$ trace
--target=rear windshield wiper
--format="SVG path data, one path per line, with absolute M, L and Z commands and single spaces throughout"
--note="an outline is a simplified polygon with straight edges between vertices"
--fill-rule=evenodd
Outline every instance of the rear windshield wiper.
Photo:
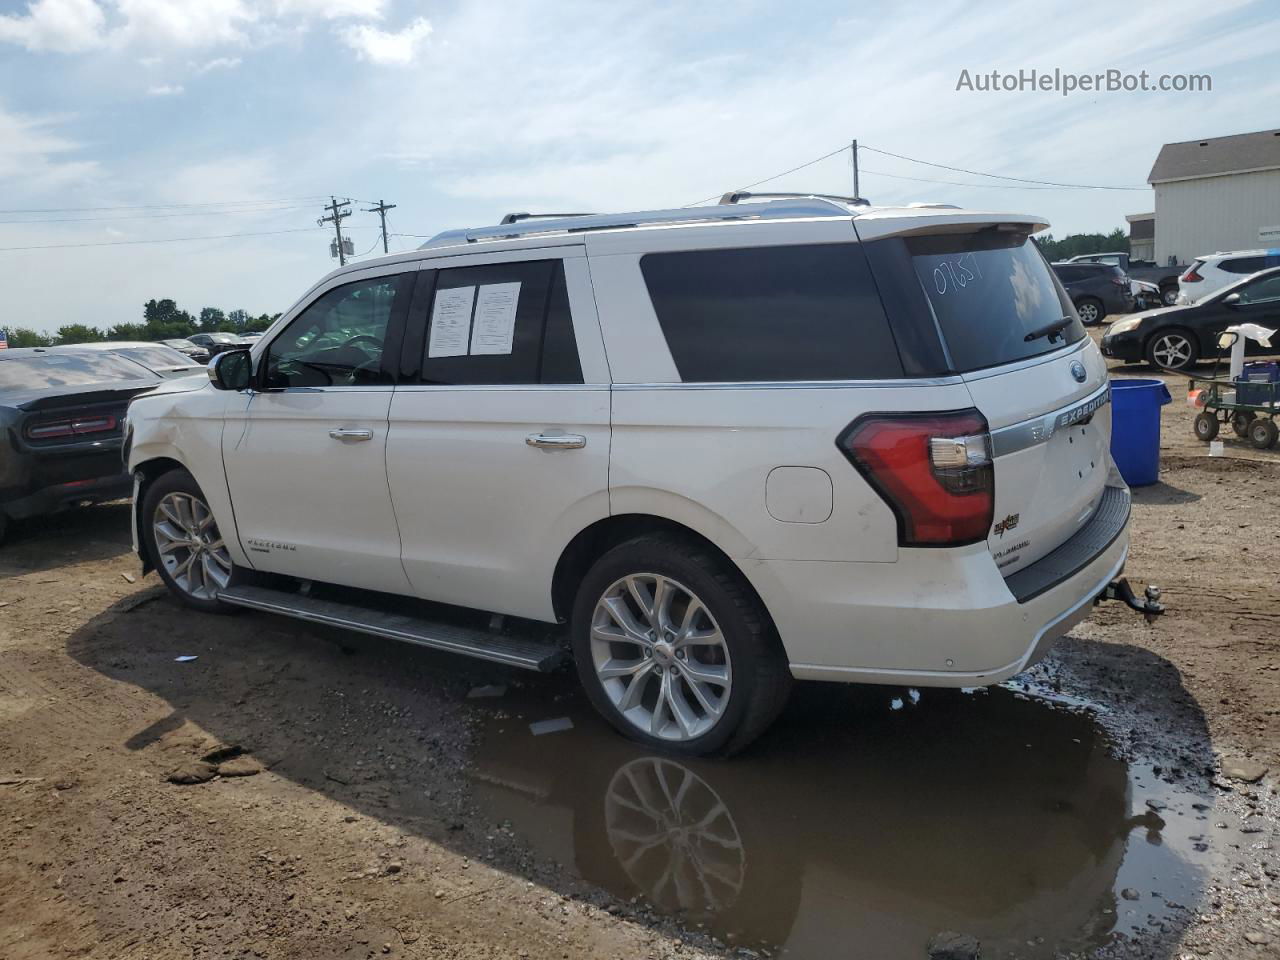
M 1042 337 L 1047 336 L 1051 342 L 1061 335 L 1061 331 L 1067 326 L 1071 324 L 1073 318 L 1065 316 L 1060 319 L 1044 325 L 1024 335 L 1024 342 L 1031 342 Z

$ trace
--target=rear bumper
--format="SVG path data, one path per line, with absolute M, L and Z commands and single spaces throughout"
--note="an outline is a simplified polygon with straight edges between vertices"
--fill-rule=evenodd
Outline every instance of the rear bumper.
M 9 494 L 0 499 L 0 512 L 14 519 L 18 519 L 49 514 L 85 501 L 105 501 L 127 497 L 131 489 L 131 480 L 127 475 L 118 473 L 113 475 L 61 482 L 16 495 Z
M 1013 676 L 1043 656 L 1051 644 L 1089 616 L 1093 601 L 1123 569 L 1128 553 L 1128 492 L 1122 518 L 1111 517 L 1115 535 L 1098 538 L 1093 552 L 1066 559 L 1059 554 L 1056 569 L 1030 586 L 1011 584 L 1001 576 L 985 544 L 951 550 L 900 550 L 897 563 L 848 563 L 785 561 L 738 561 L 774 617 L 794 675 L 800 679 L 954 687 L 994 684 Z M 1032 576 L 1054 553 L 1021 573 Z

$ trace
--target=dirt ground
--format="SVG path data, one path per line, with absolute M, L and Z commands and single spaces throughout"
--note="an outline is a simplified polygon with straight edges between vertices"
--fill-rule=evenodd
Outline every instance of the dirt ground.
M 505 824 L 479 816 L 467 772 L 485 707 L 466 695 L 476 684 L 511 681 L 501 670 L 393 643 L 332 633 L 264 615 L 194 616 L 167 598 L 154 577 L 141 578 L 128 546 L 127 505 L 112 503 L 25 525 L 0 551 L 0 958 L 283 958 L 694 957 L 735 952 L 735 947 L 584 882 Z M 1171 383 L 1175 401 L 1164 409 L 1162 482 L 1136 491 L 1129 577 L 1161 586 L 1169 613 L 1151 626 L 1116 604 L 1103 605 L 1027 680 L 1100 711 L 1116 752 L 1161 780 L 1208 796 L 1203 817 L 1232 835 L 1206 854 L 1207 878 L 1196 901 L 1143 937 L 1118 938 L 1098 948 L 1098 956 L 1280 957 L 1280 900 L 1276 784 L 1280 782 L 1280 452 L 1260 453 L 1228 438 L 1225 458 L 1210 458 L 1192 436 L 1183 388 Z M 523 693 L 552 718 L 573 695 L 564 678 L 528 679 Z M 201 757 L 211 757 L 224 774 L 194 786 L 170 783 L 176 769 L 202 777 Z M 1249 759 L 1270 771 L 1254 785 L 1225 777 L 1226 768 Z M 1139 367 L 1116 375 L 1151 375 Z

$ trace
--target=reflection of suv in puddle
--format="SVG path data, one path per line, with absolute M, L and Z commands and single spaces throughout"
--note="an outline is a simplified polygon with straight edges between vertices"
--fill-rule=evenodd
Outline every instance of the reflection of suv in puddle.
M 733 196 L 714 207 L 544 220 L 513 215 L 503 226 L 444 234 L 414 252 L 354 264 L 321 280 L 253 346 L 215 356 L 206 390 L 153 393 L 130 408 L 128 464 L 136 479 L 136 529 L 144 559 L 184 601 L 207 611 L 233 605 L 297 616 L 524 667 L 550 668 L 569 647 L 592 703 L 624 733 L 686 755 L 739 749 L 759 734 L 779 712 L 793 678 L 961 687 L 997 682 L 1023 669 L 1080 620 L 1126 561 L 1129 495 L 1109 461 L 1109 390 L 1104 363 L 1029 235 L 1046 225 L 1032 217 L 926 207 L 876 208 L 842 198 Z M 568 622 L 565 638 L 528 628 Z
M 729 764 L 656 756 L 607 735 L 591 717 L 576 713 L 574 730 L 551 737 L 535 737 L 514 714 L 543 712 L 536 693 L 510 693 L 481 729 L 468 777 L 484 823 L 503 823 L 542 857 L 555 860 L 624 901 L 634 898 L 740 946 L 798 957 L 917 957 L 934 932 L 962 929 L 983 941 L 983 956 L 1059 957 L 1104 943 L 1114 928 L 1179 916 L 1176 904 L 1194 901 L 1201 880 L 1177 849 L 1161 844 L 1162 819 L 1148 810 L 1133 815 L 1126 765 L 1109 754 L 1106 740 L 1091 718 L 997 689 L 983 697 L 925 695 L 921 706 L 890 713 L 881 698 L 817 691 L 739 762 Z M 1118 888 L 1154 877 L 1163 896 L 1142 904 L 1140 915 L 1117 897 Z

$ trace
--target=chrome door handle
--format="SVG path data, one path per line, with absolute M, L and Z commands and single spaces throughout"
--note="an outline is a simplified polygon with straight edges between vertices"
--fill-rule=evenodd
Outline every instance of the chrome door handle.
M 534 434 L 526 437 L 526 444 L 533 447 L 551 450 L 560 450 L 579 449 L 585 447 L 587 441 L 585 436 L 568 434 L 554 435 Z
M 372 429 L 348 428 L 334 428 L 329 430 L 329 435 L 331 438 L 343 441 L 364 441 L 371 440 L 374 435 Z

